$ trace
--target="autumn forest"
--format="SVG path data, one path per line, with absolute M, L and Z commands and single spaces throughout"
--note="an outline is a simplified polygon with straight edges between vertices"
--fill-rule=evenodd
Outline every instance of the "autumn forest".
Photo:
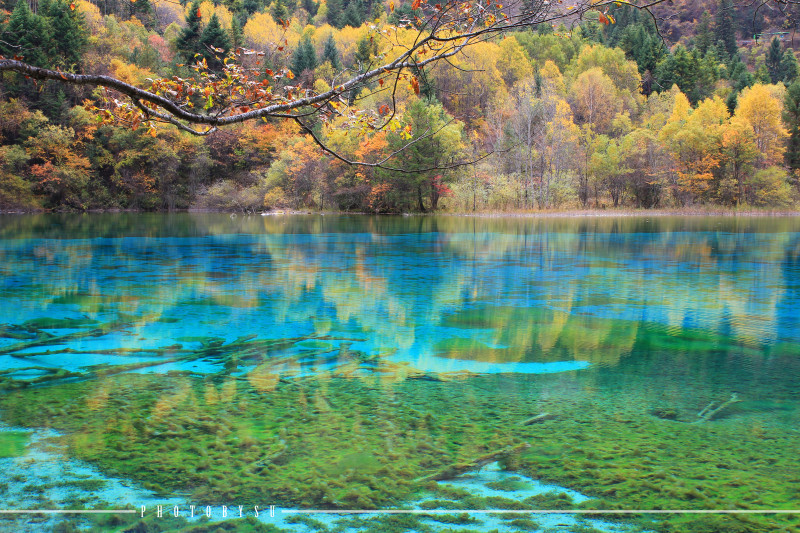
M 282 209 L 383 213 L 638 208 L 680 209 L 701 207 L 791 209 L 800 204 L 800 82 L 794 35 L 800 13 L 737 7 L 730 0 L 676 1 L 647 13 L 623 5 L 557 24 L 539 24 L 474 43 L 451 58 L 414 71 L 411 80 L 387 91 L 382 79 L 346 93 L 347 104 L 386 119 L 386 127 L 374 129 L 352 123 L 347 116 L 327 121 L 308 118 L 308 132 L 292 121 L 271 119 L 244 122 L 198 137 L 168 124 L 142 125 L 101 116 L 95 106 L 110 95 L 103 88 L 29 79 L 15 72 L 0 72 L 0 211 L 172 210 L 203 209 L 246 213 Z M 382 28 L 397 26 L 398 42 L 413 41 L 417 32 L 402 25 L 414 17 L 420 3 L 371 0 L 236 0 L 181 2 L 171 0 L 8 0 L 0 3 L 0 56 L 64 72 L 106 74 L 136 86 L 147 86 L 154 78 L 189 78 L 198 60 L 210 71 L 221 71 L 226 55 L 258 68 L 266 77 L 282 69 L 289 74 L 282 82 L 322 93 L 340 82 L 339 77 L 366 71 L 398 44 L 381 40 Z M 380 165 L 351 165 L 326 153 L 309 133 L 346 159 Z

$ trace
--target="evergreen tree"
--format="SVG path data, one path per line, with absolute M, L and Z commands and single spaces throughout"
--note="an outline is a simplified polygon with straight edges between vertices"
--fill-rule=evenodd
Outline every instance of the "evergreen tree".
M 322 61 L 329 61 L 332 67 L 335 71 L 339 71 L 342 67 L 339 53 L 332 33 L 330 33 L 324 44 L 322 57 Z
M 656 34 L 651 34 L 643 24 L 636 24 L 628 27 L 622 35 L 619 45 L 626 53 L 627 56 L 636 62 L 641 75 L 648 71 L 654 72 L 659 62 L 665 57 L 666 53 L 665 48 L 660 38 Z
M 797 80 L 788 87 L 784 101 L 783 119 L 789 129 L 789 136 L 786 154 L 786 164 L 794 171 L 800 170 L 800 80 Z
M 798 62 L 792 48 L 787 48 L 783 54 L 780 65 L 780 80 L 784 82 L 787 85 L 792 84 L 798 77 L 799 71 Z
M 187 25 L 181 32 L 176 43 L 178 53 L 185 63 L 189 64 L 194 63 L 195 54 L 202 53 L 200 41 L 202 36 L 200 9 L 200 0 L 195 0 L 191 6 L 186 17 Z
M 728 96 L 726 100 L 726 105 L 730 113 L 733 114 L 738 104 L 738 99 L 739 93 L 734 90 Z
M 232 20 L 231 29 L 231 43 L 234 49 L 237 49 L 242 46 L 244 39 L 242 25 L 239 20 L 239 16 L 233 16 Z
M 676 84 L 692 103 L 696 103 L 710 95 L 718 78 L 717 65 L 718 61 L 715 54 L 710 52 L 705 57 L 701 57 L 697 49 L 691 52 L 687 51 L 682 45 L 676 47 L 674 53 L 666 57 L 658 66 L 655 76 L 659 86 L 666 88 Z
M 696 28 L 695 46 L 699 49 L 702 54 L 705 54 L 713 45 L 715 41 L 712 26 L 712 20 L 708 11 L 704 11 Z
M 228 33 L 222 28 L 216 13 L 214 13 L 202 34 L 200 40 L 201 53 L 206 60 L 210 68 L 217 70 L 221 69 L 223 65 L 221 60 L 230 52 L 231 45 Z M 214 49 L 221 49 L 221 52 Z
M 736 25 L 734 17 L 734 8 L 732 0 L 720 0 L 717 8 L 714 31 L 715 40 L 722 42 L 727 53 L 727 57 L 731 57 L 737 52 L 736 33 Z
M 615 23 L 606 25 L 604 29 L 605 39 L 605 43 L 610 47 L 618 46 L 623 37 L 632 26 L 638 26 L 639 22 L 638 11 L 628 6 L 613 6 L 609 9 L 609 13 L 615 18 Z
M 356 53 L 354 54 L 355 64 L 356 68 L 363 72 L 371 64 L 374 57 L 377 53 L 377 43 L 370 36 L 364 36 L 357 41 Z
M 584 38 L 591 42 L 595 42 L 600 44 L 604 44 L 604 35 L 602 26 L 598 21 L 590 20 L 581 25 L 581 32 Z
M 271 12 L 272 17 L 276 22 L 280 24 L 284 21 L 288 20 L 288 11 L 284 5 L 282 0 L 276 0 L 272 7 Z
M 134 2 L 130 2 L 130 16 L 135 17 L 142 22 L 145 27 L 151 30 L 155 28 L 157 22 L 153 7 L 149 0 L 138 0 Z
M 26 0 L 19 0 L 11 15 L 2 40 L 0 40 L 0 53 L 6 57 L 20 56 L 29 64 L 40 67 L 50 67 L 49 55 L 42 44 L 49 48 L 52 40 L 51 29 L 41 16 L 34 14 L 30 9 Z
M 327 0 L 327 6 L 328 10 L 327 17 L 328 22 L 334 27 L 340 29 L 345 26 L 344 19 L 344 9 L 342 0 Z
M 317 66 L 317 61 L 316 54 L 310 39 L 308 36 L 304 36 L 301 40 L 297 48 L 294 53 L 292 60 L 292 70 L 297 77 L 307 70 L 313 71 Z
M 260 0 L 242 0 L 242 9 L 248 14 L 246 15 L 251 15 L 259 10 L 264 4 Z
M 756 70 L 754 76 L 755 80 L 760 83 L 767 84 L 771 83 L 770 75 L 768 70 L 765 64 L 761 64 Z
M 88 43 L 88 32 L 84 26 L 83 15 L 76 11 L 71 9 L 65 0 L 42 0 L 39 5 L 40 15 L 44 16 L 50 27 L 50 33 L 53 37 L 51 45 L 50 54 L 55 56 L 51 64 L 69 69 L 78 65 L 81 59 L 83 51 Z
M 347 8 L 344 13 L 344 24 L 355 28 L 360 27 L 363 22 L 362 16 L 363 10 L 363 6 L 359 0 L 351 0 Z
M 753 75 L 748 70 L 745 64 L 741 61 L 740 57 L 737 53 L 728 65 L 728 79 L 733 83 L 734 92 L 742 91 L 744 88 L 752 86 L 755 82 Z
M 782 57 L 783 56 L 781 43 L 777 37 L 774 37 L 768 50 L 766 57 L 766 65 L 771 83 L 776 83 L 781 80 L 781 74 L 780 69 Z
M 738 55 L 738 49 L 733 55 L 729 54 L 729 53 L 725 44 L 723 41 L 717 41 L 717 42 L 714 48 L 716 54 L 719 59 L 726 63 L 734 59 L 732 58 Z
M 303 7 L 308 13 L 310 17 L 314 17 L 317 13 L 319 8 L 319 3 L 312 0 L 303 0 Z

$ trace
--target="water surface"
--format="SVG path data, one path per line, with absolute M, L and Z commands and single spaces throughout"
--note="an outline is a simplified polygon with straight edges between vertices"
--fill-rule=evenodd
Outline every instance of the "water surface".
M 784 509 L 797 507 L 798 377 L 800 349 L 800 218 L 683 217 L 521 218 L 305 216 L 233 217 L 215 214 L 0 216 L 0 387 L 0 419 L 16 430 L 0 432 L 0 457 L 17 458 L 49 439 L 63 455 L 115 483 L 121 480 L 141 488 L 140 501 L 195 502 L 199 505 L 273 505 L 296 509 L 408 508 L 537 509 L 570 506 L 616 509 Z M 629 529 L 770 531 L 799 525 L 794 518 L 770 516 L 665 518 L 643 515 L 618 526 Z M 419 481 L 426 476 L 496 453 L 507 493 L 457 491 L 478 468 L 447 484 Z M 97 490 L 60 497 L 41 490 L 38 504 L 95 506 L 110 498 Z M 512 481 L 531 478 L 563 487 L 563 499 L 534 497 Z M 494 519 L 508 531 L 549 527 L 538 514 Z M 11 495 L 26 484 L 25 473 L 6 470 Z M 420 531 L 448 523 L 413 517 L 407 527 Z M 390 527 L 354 521 L 340 527 L 354 531 Z M 54 432 L 26 444 L 24 429 Z M 315 530 L 310 520 L 285 527 Z M 610 531 L 607 521 L 583 525 Z M 16 495 L 11 508 L 31 503 Z M 524 424 L 543 412 L 547 420 Z

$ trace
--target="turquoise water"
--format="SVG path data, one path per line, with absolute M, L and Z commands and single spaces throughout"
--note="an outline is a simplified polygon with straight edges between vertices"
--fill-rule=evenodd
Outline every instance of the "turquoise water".
M 272 216 L 232 217 L 216 214 L 141 215 L 141 214 L 0 216 L 0 417 L 9 426 L 58 430 L 59 453 L 93 467 L 98 475 L 140 484 L 148 501 L 199 498 L 220 506 L 223 501 L 254 501 L 294 508 L 399 507 L 419 499 L 424 486 L 397 479 L 423 476 L 505 447 L 530 444 L 529 450 L 499 458 L 501 466 L 525 479 L 540 478 L 610 508 L 709 508 L 745 504 L 749 508 L 790 508 L 797 505 L 799 473 L 792 457 L 798 444 L 797 374 L 800 356 L 800 218 L 550 218 Z M 293 401 L 316 405 L 316 419 L 302 418 L 297 438 L 319 441 L 318 447 L 272 460 L 284 473 L 274 475 L 257 498 L 246 481 L 209 479 L 177 470 L 167 480 L 141 466 L 133 472 L 117 464 L 160 437 L 139 426 L 156 427 L 163 404 L 193 401 L 218 410 L 227 384 L 235 390 L 236 411 L 226 432 L 252 439 L 280 456 L 292 436 L 276 438 L 281 427 L 298 424 Z M 336 431 L 323 423 L 325 412 L 364 416 L 364 444 L 358 455 L 334 445 Z M 191 442 L 214 432 L 184 422 L 168 430 L 172 443 L 163 443 L 162 455 L 192 455 Z M 316 495 L 291 490 L 319 462 L 343 464 L 319 477 L 341 493 Z M 418 449 L 420 422 L 429 407 L 431 417 L 451 413 L 435 432 L 428 423 L 432 451 Z M 117 439 L 105 436 L 102 423 L 122 408 L 132 429 Z M 397 444 L 397 457 L 387 457 L 383 423 L 411 435 Z M 231 464 L 251 465 L 263 460 L 228 442 L 227 459 Z M 668 454 L 656 458 L 658 448 L 674 445 L 674 457 L 691 457 L 670 472 Z M 744 522 L 745 531 L 791 526 L 797 522 Z M 253 413 L 259 401 L 279 420 L 271 424 L 257 421 Z M 487 422 L 475 425 L 472 443 L 457 436 L 477 417 Z M 669 480 L 675 485 L 669 495 L 646 487 Z M 545 411 L 555 419 L 526 425 L 522 421 Z M 641 472 L 664 472 L 661 482 L 644 478 Z M 180 388 L 196 391 L 197 401 L 175 393 Z M 626 522 L 624 527 L 659 528 L 651 523 Z M 403 464 L 414 473 L 392 471 L 390 464 Z M 407 419 L 396 398 L 416 414 Z M 114 391 L 129 390 L 115 405 Z M 736 441 L 732 448 L 707 446 Z M 53 501 L 66 508 L 76 500 Z

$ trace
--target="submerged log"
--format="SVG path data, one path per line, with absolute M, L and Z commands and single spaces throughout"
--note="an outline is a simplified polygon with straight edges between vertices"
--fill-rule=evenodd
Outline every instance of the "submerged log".
M 733 393 L 730 399 L 720 404 L 720 405 L 715 408 L 716 402 L 711 402 L 697 414 L 698 420 L 692 423 L 701 423 L 709 421 L 715 417 L 719 413 L 733 404 L 741 401 L 736 393 Z
M 501 450 L 484 455 L 466 463 L 457 463 L 450 465 L 435 473 L 416 479 L 415 483 L 427 483 L 433 481 L 439 481 L 451 479 L 470 471 L 477 470 L 488 464 L 496 461 L 513 454 L 522 452 L 531 446 L 527 442 L 513 447 L 507 447 Z
M 520 423 L 521 426 L 530 425 L 534 424 L 539 423 L 557 418 L 556 415 L 551 414 L 546 412 L 540 414 L 525 420 Z

